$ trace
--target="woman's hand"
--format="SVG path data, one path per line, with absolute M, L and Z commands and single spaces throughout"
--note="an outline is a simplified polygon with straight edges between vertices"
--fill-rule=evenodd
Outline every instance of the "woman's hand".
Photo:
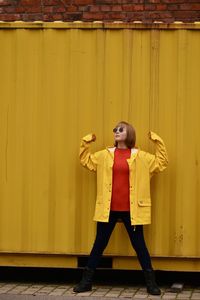
M 95 142 L 96 140 L 96 135 L 94 134 L 92 134 L 92 140 L 91 141 Z
M 151 131 L 149 131 L 148 134 L 149 139 L 151 139 Z
M 148 136 L 150 140 L 154 141 L 158 140 L 158 137 L 156 133 L 152 131 L 149 131 Z

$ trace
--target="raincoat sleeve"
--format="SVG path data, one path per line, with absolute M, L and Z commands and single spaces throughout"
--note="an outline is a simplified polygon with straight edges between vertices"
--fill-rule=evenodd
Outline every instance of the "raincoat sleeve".
M 153 155 L 149 153 L 146 153 L 146 158 L 148 162 L 150 175 L 151 177 L 155 174 L 162 171 L 167 167 L 168 163 L 168 157 L 166 148 L 164 143 L 162 139 L 155 133 L 151 131 L 150 130 L 149 135 L 150 140 L 154 142 L 155 146 L 155 154 Z
M 85 167 L 92 171 L 96 171 L 97 169 L 97 164 L 98 162 L 97 155 L 98 157 L 97 152 L 93 154 L 91 154 L 90 149 L 91 143 L 93 142 L 92 137 L 93 139 L 93 135 L 91 134 L 89 134 L 84 137 L 83 137 L 81 142 L 79 156 L 81 164 Z

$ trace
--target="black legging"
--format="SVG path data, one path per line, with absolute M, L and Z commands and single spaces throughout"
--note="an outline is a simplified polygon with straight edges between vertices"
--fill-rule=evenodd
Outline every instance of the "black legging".
M 132 245 L 135 250 L 141 266 L 143 270 L 152 269 L 151 260 L 148 250 L 145 243 L 143 232 L 143 225 L 132 226 L 130 219 L 130 212 L 123 212 L 111 211 L 110 213 L 109 222 L 97 222 L 97 229 L 96 238 L 88 260 L 87 266 L 95 270 L 98 265 L 101 258 L 103 252 L 107 245 L 115 225 L 119 218 L 121 219 L 125 226 L 127 231 Z

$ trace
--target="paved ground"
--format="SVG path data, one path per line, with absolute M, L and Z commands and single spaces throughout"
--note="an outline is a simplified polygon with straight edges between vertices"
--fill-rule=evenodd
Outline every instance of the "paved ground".
M 109 298 L 122 298 L 138 300 L 139 299 L 180 299 L 185 300 L 187 299 L 200 300 L 200 287 L 196 288 L 192 287 L 185 287 L 181 293 L 171 293 L 169 290 L 170 286 L 162 287 L 161 285 L 162 295 L 160 296 L 152 296 L 147 294 L 145 286 L 112 286 L 104 285 L 94 286 L 92 291 L 90 292 L 75 294 L 72 290 L 73 286 L 70 284 L 60 284 L 28 283 L 10 282 L 8 283 L 4 282 L 0 282 L 0 300 L 26 300 L 24 299 L 50 300 L 59 299 L 57 300 L 72 299 L 77 300 L 84 299 L 84 297 L 89 298 L 91 300 L 103 298 L 109 300 Z

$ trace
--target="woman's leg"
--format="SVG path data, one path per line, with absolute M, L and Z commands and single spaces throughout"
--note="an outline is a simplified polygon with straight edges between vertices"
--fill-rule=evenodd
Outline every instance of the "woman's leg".
M 114 211 L 110 213 L 109 222 L 106 223 L 102 222 L 98 222 L 97 225 L 97 229 L 96 238 L 92 249 L 87 263 L 87 267 L 92 269 L 96 269 L 102 256 L 103 252 L 107 245 L 110 238 L 112 232 L 114 228 L 117 221 L 117 215 Z
M 97 225 L 97 229 L 96 238 L 92 249 L 88 260 L 86 268 L 84 270 L 82 278 L 80 282 L 74 287 L 73 291 L 78 293 L 81 292 L 90 291 L 92 288 L 92 283 L 94 272 L 100 261 L 102 254 L 108 243 L 109 239 L 117 221 L 117 214 L 114 212 L 110 212 L 109 222 L 106 223 L 102 222 L 98 222 Z
M 144 272 L 145 279 L 147 287 L 147 292 L 153 295 L 159 295 L 162 293 L 161 292 L 156 283 L 155 278 L 154 272 L 152 267 L 151 260 L 144 238 L 143 230 L 143 226 L 142 225 L 132 226 L 131 223 L 130 218 L 130 214 L 128 213 L 129 214 L 124 214 L 123 219 L 125 226 L 130 238 L 132 245 L 135 250 L 141 266 Z
M 131 223 L 130 219 L 130 215 L 131 214 L 127 213 L 123 215 L 123 219 L 122 219 L 127 231 L 132 245 L 136 252 L 138 259 L 143 270 L 150 269 L 152 269 L 151 259 L 147 248 L 146 245 L 144 238 L 143 230 L 143 226 L 142 225 L 132 226 Z

